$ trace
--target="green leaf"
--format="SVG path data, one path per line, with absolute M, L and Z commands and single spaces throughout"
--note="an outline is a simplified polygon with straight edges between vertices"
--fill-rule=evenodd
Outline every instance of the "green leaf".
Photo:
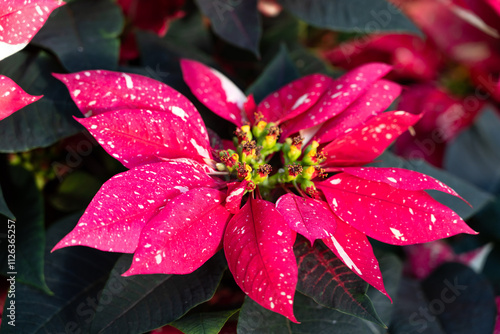
M 83 128 L 78 123 L 72 119 L 72 115 L 81 115 L 73 101 L 72 101 L 65 85 L 53 77 L 51 73 L 60 73 L 64 71 L 53 57 L 44 51 L 34 52 L 22 51 L 5 59 L 0 62 L 0 74 L 7 75 L 31 95 L 45 95 L 42 99 L 23 108 L 0 122 L 0 152 L 17 152 L 26 151 L 40 147 L 46 147 L 65 137 L 75 134 Z
M 67 176 L 58 187 L 57 191 L 50 199 L 51 204 L 60 211 L 74 211 L 86 208 L 101 186 L 102 184 L 95 176 L 83 171 L 74 171 Z
M 266 68 L 264 70 L 253 84 L 247 90 L 246 95 L 254 94 L 255 102 L 258 103 L 264 99 L 269 94 L 275 91 L 296 79 L 299 78 L 299 74 L 292 61 L 285 46 L 283 44 L 279 52 Z
M 422 286 L 424 293 L 429 301 L 429 311 L 439 319 L 443 328 L 448 333 L 464 334 L 469 333 L 492 333 L 495 326 L 497 311 L 495 300 L 495 295 L 492 286 L 483 275 L 478 274 L 468 267 L 462 264 L 456 263 L 445 263 L 437 269 L 426 279 L 422 282 Z M 439 299 L 440 303 L 434 301 Z
M 425 310 L 429 304 L 423 292 L 418 280 L 405 277 L 401 281 L 399 288 L 397 301 L 395 303 L 394 311 L 392 315 L 390 326 L 390 332 L 394 334 L 417 334 L 421 333 L 432 334 L 445 334 L 439 322 L 434 319 L 434 321 L 429 321 L 423 313 L 419 314 L 419 310 Z
M 470 225 L 475 227 L 473 228 L 479 232 L 480 232 L 479 237 L 487 240 L 491 240 L 500 241 L 500 230 L 498 227 L 498 222 L 500 222 L 500 196 L 497 196 L 493 202 L 488 205 L 470 220 Z
M 406 160 L 396 156 L 390 152 L 386 152 L 378 158 L 379 162 L 370 165 L 378 167 L 396 167 L 403 168 L 419 172 L 435 178 L 454 189 L 457 193 L 470 203 L 471 207 L 458 198 L 438 191 L 429 191 L 432 197 L 453 210 L 459 214 L 463 219 L 467 219 L 471 217 L 493 200 L 492 196 L 466 181 L 455 176 L 446 171 L 434 167 L 422 160 Z
M 8 207 L 5 201 L 1 187 L 0 188 L 0 213 L 8 218 L 13 219 L 15 219 L 15 217 Z
M 413 281 L 400 287 L 409 291 L 400 291 L 401 299 L 396 303 L 393 333 L 446 333 L 461 334 L 474 333 L 493 333 L 497 314 L 494 291 L 489 282 L 481 275 L 476 273 L 468 267 L 459 263 L 445 263 L 434 271 L 431 275 L 419 284 Z M 412 299 L 418 297 L 418 304 Z
M 170 324 L 172 326 L 178 329 L 186 334 L 218 334 L 224 325 L 231 316 L 235 314 L 239 310 L 228 310 L 230 311 L 225 311 L 206 313 L 200 313 L 196 314 L 188 315 Z
M 44 261 L 45 239 L 44 214 L 43 199 L 41 194 L 36 185 L 33 175 L 28 171 L 20 167 L 16 166 L 7 171 L 11 181 L 9 185 L 8 202 L 14 213 L 17 218 L 15 222 L 9 220 L 9 224 L 12 228 L 7 229 L 7 220 L 2 225 L 2 234 L 5 233 L 9 241 L 5 240 L 5 247 L 1 257 L 1 262 L 2 274 L 10 275 L 9 272 L 17 272 L 16 281 L 30 285 L 46 293 L 50 293 L 50 289 L 47 287 L 44 276 Z M 15 242 L 15 252 L 11 254 L 7 252 L 7 245 L 13 235 Z M 8 260 L 14 260 L 15 264 L 11 264 Z
M 398 257 L 391 253 L 383 253 L 375 249 L 375 254 L 379 262 L 386 290 L 396 304 L 398 298 L 397 294 L 398 292 L 398 288 L 402 275 L 403 264 Z M 369 286 L 367 294 L 371 300 L 374 307 L 380 317 L 385 324 L 389 325 L 393 314 L 396 307 L 387 297 L 371 286 Z M 387 333 L 387 330 L 378 326 L 374 326 L 366 321 L 363 322 L 371 327 L 374 333 L 378 333 L 383 334 Z
M 299 272 L 299 278 L 297 288 L 298 291 L 314 299 L 317 303 L 330 308 L 374 322 L 381 326 L 386 326 L 377 314 L 370 299 L 366 294 L 368 284 L 353 272 L 325 246 L 317 240 L 314 247 L 309 246 L 309 242 L 302 237 L 294 246 L 294 251 L 298 260 Z
M 116 254 L 99 251 L 90 248 L 77 246 L 58 250 L 53 253 L 48 252 L 54 245 L 75 227 L 81 213 L 67 217 L 48 228 L 45 258 L 45 275 L 47 283 L 54 295 L 50 296 L 32 287 L 16 282 L 15 298 L 7 298 L 3 314 L 8 314 L 7 307 L 11 300 L 15 300 L 16 314 L 16 320 L 15 327 L 3 325 L 0 330 L 0 334 L 13 333 L 33 334 L 52 333 L 87 333 L 89 325 L 95 313 L 101 310 L 96 304 L 111 269 L 117 258 Z
M 89 69 L 99 69 L 116 70 L 118 64 L 120 43 L 118 38 L 123 29 L 124 19 L 120 9 L 112 0 L 81 0 L 71 2 L 55 10 L 51 17 L 36 35 L 32 42 L 54 52 L 68 71 L 73 72 Z
M 334 71 L 330 65 L 329 65 L 323 60 L 319 58 L 314 54 L 303 46 L 296 43 L 290 50 L 290 56 L 292 59 L 301 76 L 305 76 L 311 74 L 320 73 L 334 77 L 338 77 L 342 74 L 338 71 Z
M 302 323 L 296 324 L 291 322 L 284 317 L 274 312 L 265 309 L 247 297 L 240 312 L 238 324 L 238 334 L 252 333 L 273 334 L 300 334 L 309 333 L 313 334 L 322 333 L 349 333 L 364 334 L 385 333 L 386 329 L 376 325 L 371 322 L 319 305 L 312 299 L 300 293 L 296 293 L 294 301 L 294 312 L 297 319 Z M 395 256 L 380 257 L 380 264 L 386 287 L 397 286 L 396 276 L 399 281 L 401 265 Z M 385 298 L 387 302 L 379 312 L 385 314 L 390 313 L 392 308 L 390 301 L 378 291 L 374 291 L 368 293 L 376 292 L 379 295 Z M 393 271 L 393 276 L 389 273 Z M 389 289 L 389 293 L 393 292 Z M 372 298 L 376 298 L 374 294 Z
M 249 50 L 259 57 L 259 43 L 262 32 L 260 17 L 257 8 L 257 0 L 220 0 L 216 1 L 210 0 L 196 0 L 196 2 L 203 13 L 210 18 L 212 28 L 217 35 L 228 42 L 241 48 Z
M 117 263 L 103 291 L 103 296 L 99 301 L 99 306 L 102 310 L 96 316 L 92 324 L 92 333 L 142 333 L 159 327 L 176 320 L 196 305 L 206 301 L 212 297 L 219 283 L 226 266 L 223 254 L 218 253 L 195 272 L 187 275 L 141 275 L 126 277 L 119 276 L 128 269 L 132 260 L 132 255 L 123 255 Z
M 419 32 L 415 25 L 395 7 L 386 0 L 312 0 L 308 1 L 296 0 L 279 0 L 283 7 L 301 19 L 310 24 L 317 27 L 340 31 L 353 32 L 361 32 L 372 33 L 378 31 L 402 31 Z
M 495 110 L 485 110 L 478 118 L 474 124 L 464 131 L 449 145 L 445 155 L 444 165 L 447 170 L 456 175 L 474 184 L 484 190 L 493 193 L 500 193 L 500 153 L 498 149 L 500 146 L 500 118 Z

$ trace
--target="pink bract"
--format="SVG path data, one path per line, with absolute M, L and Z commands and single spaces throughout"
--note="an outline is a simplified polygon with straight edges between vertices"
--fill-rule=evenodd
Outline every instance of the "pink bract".
M 8 57 L 24 48 L 43 25 L 53 10 L 63 5 L 65 2 L 52 0 L 36 0 L 32 1 L 18 0 L 0 1 L 0 60 Z M 28 94 L 14 82 L 7 77 L 0 75 L 0 120 L 4 119 L 16 111 L 38 100 L 43 96 L 33 96 Z
M 29 104 L 38 100 L 43 96 L 33 96 L 28 94 L 12 80 L 6 76 L 0 75 L 0 120 L 1 120 L 9 116 L 16 111 L 24 107 Z
M 35 0 L 31 1 L 19 0 L 2 0 L 0 4 L 0 60 L 9 56 L 24 48 L 43 25 L 53 10 L 58 7 L 64 5 L 64 1 L 48 0 Z
M 399 169 L 355 167 L 372 161 L 421 116 L 400 111 L 382 112 L 399 94 L 399 86 L 381 78 L 391 70 L 389 66 L 377 63 L 365 65 L 337 79 L 318 74 L 301 78 L 272 93 L 257 105 L 221 73 L 191 60 L 181 62 L 185 80 L 197 98 L 218 115 L 237 125 L 234 146 L 226 145 L 226 150 L 212 148 L 203 121 L 193 105 L 184 97 L 168 86 L 137 75 L 105 71 L 89 71 L 55 76 L 67 85 L 71 95 L 86 118 L 79 120 L 109 153 L 131 169 L 112 178 L 103 185 L 76 226 L 54 249 L 75 245 L 84 245 L 108 251 L 134 253 L 134 261 L 125 275 L 161 273 L 168 274 L 185 274 L 195 271 L 222 247 L 236 282 L 247 295 L 262 306 L 297 322 L 293 312 L 293 306 L 298 270 L 293 248 L 297 232 L 303 235 L 312 243 L 319 238 L 356 274 L 386 295 L 379 267 L 367 236 L 397 245 L 424 242 L 461 233 L 474 233 L 456 213 L 432 199 L 423 189 L 434 189 L 458 196 L 453 190 L 438 181 L 418 173 Z M 272 155 L 282 153 L 286 164 L 282 169 L 270 165 Z M 334 173 L 326 181 L 318 182 L 320 176 L 327 172 Z M 309 135 L 307 140 L 298 138 L 300 133 Z

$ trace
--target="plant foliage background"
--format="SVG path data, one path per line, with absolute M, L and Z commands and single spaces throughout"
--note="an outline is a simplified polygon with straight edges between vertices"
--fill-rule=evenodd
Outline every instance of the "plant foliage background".
M 499 43 L 498 12 L 483 9 L 494 1 L 457 1 L 432 23 L 421 18 L 444 12 L 440 1 L 413 1 L 408 4 L 378 0 L 260 0 L 133 1 L 71 0 L 54 11 L 26 48 L 0 61 L 0 73 L 12 79 L 29 94 L 44 97 L 0 121 L 0 222 L 2 320 L 0 333 L 219 333 L 345 333 L 492 333 L 495 327 L 500 290 L 500 148 L 498 103 Z M 376 160 L 375 166 L 405 168 L 431 175 L 455 189 L 471 206 L 445 194 L 431 194 L 457 212 L 479 235 L 462 235 L 429 244 L 399 247 L 373 242 L 391 301 L 353 274 L 334 254 L 322 252 L 321 244 L 313 250 L 304 239 L 294 249 L 300 259 L 299 272 L 304 274 L 297 288 L 294 310 L 300 325 L 257 305 L 240 291 L 227 269 L 225 257 L 219 253 L 190 275 L 145 275 L 122 277 L 133 257 L 81 247 L 70 247 L 50 253 L 55 244 L 71 231 L 102 183 L 126 168 L 106 153 L 73 117 L 82 117 L 64 85 L 51 74 L 99 69 L 136 73 L 161 81 L 187 96 L 199 110 L 207 126 L 224 139 L 231 139 L 233 127 L 198 102 L 182 79 L 181 58 L 195 59 L 226 74 L 247 93 L 253 93 L 257 102 L 292 80 L 315 72 L 336 78 L 352 67 L 370 61 L 385 62 L 395 67 L 388 77 L 405 86 L 398 109 L 416 113 L 425 112 L 425 121 Z M 7 246 L 8 219 L 15 219 L 16 247 L 16 270 L 15 297 L 9 297 Z M 8 325 L 11 302 L 15 300 L 15 327 Z

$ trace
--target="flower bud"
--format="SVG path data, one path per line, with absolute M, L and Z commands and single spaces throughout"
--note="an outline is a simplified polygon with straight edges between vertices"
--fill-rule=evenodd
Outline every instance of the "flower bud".
M 252 176 L 252 167 L 244 162 L 239 162 L 238 165 L 238 167 L 236 168 L 238 179 L 250 181 Z
M 263 164 L 265 165 L 261 165 L 255 170 L 254 171 L 254 175 L 252 179 L 256 185 L 257 184 L 264 182 L 263 181 L 267 179 L 268 175 L 271 173 L 272 169 L 271 165 L 267 164 Z
M 302 144 L 303 138 L 299 136 L 292 138 L 287 138 L 284 145 L 283 150 L 285 156 L 285 160 L 289 162 L 293 162 L 297 160 L 300 156 L 302 152 L 301 151 Z

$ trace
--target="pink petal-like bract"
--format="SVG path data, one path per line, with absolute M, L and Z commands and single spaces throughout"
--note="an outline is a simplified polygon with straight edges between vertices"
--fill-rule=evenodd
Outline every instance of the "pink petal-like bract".
M 427 175 L 414 171 L 401 168 L 390 168 L 368 167 L 346 167 L 337 169 L 339 170 L 363 179 L 373 181 L 382 182 L 386 183 L 395 188 L 399 189 L 416 191 L 421 190 L 437 190 L 461 198 L 454 190 L 440 181 L 433 178 Z
M 370 119 L 360 127 L 348 132 L 329 143 L 323 149 L 323 153 L 326 157 L 326 161 L 322 165 L 326 167 L 331 166 L 351 166 L 362 165 L 370 162 L 382 153 L 397 137 L 420 119 L 420 116 L 411 114 L 401 111 L 393 111 L 384 113 Z
M 192 60 L 182 59 L 181 64 L 184 80 L 190 88 L 193 94 L 214 113 L 238 126 L 243 125 L 248 119 L 243 107 L 247 99 L 245 95 L 234 83 L 221 73 L 214 69 Z
M 336 255 L 339 259 L 361 278 L 391 299 L 385 289 L 377 259 L 374 255 L 372 247 L 366 236 L 362 233 L 339 219 L 336 232 L 334 236 L 322 240 Z
M 357 100 L 349 106 L 346 110 L 335 117 L 329 120 L 319 128 L 314 137 L 315 140 L 322 143 L 326 143 L 336 138 L 341 136 L 362 124 L 368 119 L 381 113 L 397 98 L 401 91 L 401 86 L 390 81 L 384 80 L 379 80 L 371 87 Z
M 167 274 L 187 274 L 192 272 L 202 265 L 217 252 L 221 243 L 225 227 L 231 215 L 224 207 L 225 192 L 208 188 L 197 188 L 180 195 L 170 201 L 161 212 L 152 219 L 142 230 L 140 240 L 131 267 L 123 276 L 160 273 Z
M 312 108 L 283 124 L 283 130 L 282 137 L 286 138 L 292 134 L 305 129 L 321 124 L 342 112 L 359 97 L 365 92 L 368 87 L 388 73 L 392 69 L 389 65 L 378 63 L 371 63 L 359 67 L 347 73 L 343 76 L 333 82 L 330 89 L 322 96 Z
M 241 289 L 251 298 L 263 307 L 283 315 L 292 321 L 297 322 L 293 314 L 293 300 L 297 282 L 298 269 L 293 251 L 293 246 L 295 239 L 295 232 L 290 230 L 280 213 L 274 208 L 274 204 L 263 200 L 250 198 L 238 213 L 232 218 L 227 227 L 224 237 L 224 248 L 229 268 Z
M 140 75 L 101 70 L 91 70 L 68 74 L 52 74 L 66 85 L 72 98 L 82 113 L 88 117 L 111 111 L 131 109 L 138 109 L 154 111 L 164 111 L 175 115 L 196 128 L 201 135 L 208 137 L 203 120 L 194 106 L 188 99 L 174 89 L 160 82 Z
M 141 230 L 150 219 L 160 212 L 169 200 L 192 189 L 202 187 L 218 187 L 221 182 L 211 178 L 202 171 L 185 164 L 171 161 L 140 166 L 114 176 L 104 184 L 89 205 L 75 228 L 56 245 L 53 250 L 68 246 L 83 245 L 106 251 L 133 253 L 138 245 Z
M 334 235 L 338 219 L 331 211 L 329 207 L 325 202 L 309 198 L 302 197 L 292 194 L 287 194 L 280 197 L 276 203 L 276 208 L 282 215 L 290 228 L 304 236 L 313 244 L 315 239 L 322 239 Z
M 333 212 L 351 226 L 373 238 L 389 244 L 404 245 L 427 242 L 461 233 L 476 234 L 455 212 L 435 200 L 423 190 L 414 191 L 395 188 L 384 182 L 369 181 L 346 173 L 339 173 L 316 185 L 323 192 Z
M 231 213 L 235 214 L 239 211 L 242 199 L 245 193 L 247 186 L 249 182 L 245 180 L 241 182 L 233 182 L 227 184 L 228 190 L 226 200 L 226 207 Z
M 6 76 L 0 75 L 0 120 L 1 120 L 9 116 L 16 111 L 24 107 L 29 104 L 38 100 L 43 96 L 33 96 L 28 94 L 12 80 Z
M 23 49 L 31 40 L 44 24 L 47 19 L 53 10 L 63 5 L 64 1 L 48 0 L 34 0 L 30 1 L 22 0 L 4 0 L 0 2 L 0 60 L 1 60 Z
M 211 158 L 210 144 L 207 136 L 203 136 L 184 118 L 172 113 L 147 110 L 120 110 L 104 113 L 90 118 L 76 119 L 92 134 L 108 153 L 130 168 L 143 164 L 161 161 L 163 157 L 171 159 L 188 157 L 201 162 Z
M 313 74 L 296 80 L 279 89 L 278 91 L 272 93 L 266 97 L 258 105 L 257 110 L 262 113 L 264 122 L 274 122 L 278 124 L 293 118 L 312 107 L 317 101 L 329 88 L 333 84 L 334 80 L 327 76 L 319 74 Z
M 141 29 L 153 31 L 160 36 L 164 36 L 167 32 L 169 21 L 182 16 L 182 12 L 181 10 L 186 0 L 152 0 L 147 1 L 133 0 L 118 0 L 117 3 L 123 10 L 125 14 L 135 26 Z

